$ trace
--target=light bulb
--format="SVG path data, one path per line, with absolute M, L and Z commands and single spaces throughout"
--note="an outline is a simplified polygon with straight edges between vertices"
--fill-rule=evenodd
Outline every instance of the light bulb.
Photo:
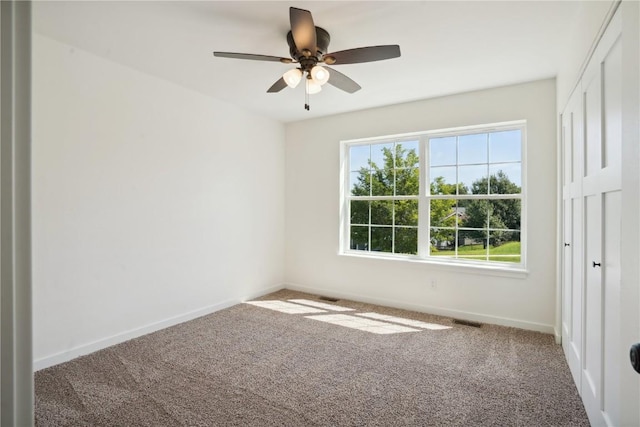
M 285 81 L 285 82 L 289 87 L 294 88 L 300 83 L 302 76 L 302 72 L 300 69 L 296 68 L 288 71 L 284 73 L 282 77 Z
M 310 95 L 315 94 L 321 91 L 322 89 L 321 85 L 316 82 L 312 79 L 307 79 L 306 92 Z
M 324 85 L 329 79 L 330 75 L 328 70 L 321 66 L 317 66 L 317 65 L 313 67 L 311 71 L 311 75 L 313 80 L 320 85 Z

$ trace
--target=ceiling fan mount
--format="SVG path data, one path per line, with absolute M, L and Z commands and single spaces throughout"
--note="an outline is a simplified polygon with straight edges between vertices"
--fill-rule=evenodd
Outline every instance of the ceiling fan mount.
M 353 93 L 361 89 L 357 83 L 348 77 L 327 65 L 338 65 L 370 62 L 400 57 L 400 49 L 398 45 L 370 46 L 328 53 L 328 48 L 330 41 L 330 35 L 325 29 L 315 26 L 310 12 L 306 10 L 290 7 L 290 20 L 291 28 L 286 37 L 291 58 L 263 55 L 228 52 L 214 52 L 214 56 L 239 59 L 276 62 L 287 64 L 297 63 L 299 67 L 288 71 L 267 90 L 268 94 L 278 92 L 288 86 L 293 88 L 297 86 L 305 75 L 305 92 L 307 96 L 320 91 L 323 84 L 328 83 L 348 93 Z M 305 108 L 310 109 L 307 102 Z
M 314 56 L 310 50 L 305 48 L 301 50 L 297 47 L 293 36 L 293 32 L 289 31 L 286 38 L 289 46 L 289 50 L 291 57 L 294 61 L 300 62 L 307 59 L 315 59 L 314 65 L 319 62 L 323 62 L 323 56 L 328 52 L 328 48 L 330 41 L 330 35 L 326 30 L 320 27 L 315 27 L 316 39 L 316 53 Z

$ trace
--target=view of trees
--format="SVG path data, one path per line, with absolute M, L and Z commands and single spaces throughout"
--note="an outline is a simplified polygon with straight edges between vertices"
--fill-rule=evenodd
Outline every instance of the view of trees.
M 463 248 L 481 245 L 479 249 L 486 249 L 487 241 L 492 249 L 508 242 L 519 241 L 520 219 L 520 199 L 508 199 L 480 200 L 476 199 L 430 199 L 430 235 L 433 255 L 439 250 L 450 255 L 456 244 L 455 229 L 458 228 L 458 252 Z M 373 201 L 351 200 L 351 248 L 355 249 L 412 254 L 417 253 L 418 200 L 377 200 Z M 408 149 L 397 143 L 393 148 L 382 147 L 383 162 L 379 165 L 369 159 L 366 167 L 362 166 L 351 182 L 351 193 L 355 196 L 417 196 L 419 192 L 419 157 L 414 148 Z M 447 183 L 443 177 L 432 177 L 430 185 L 431 195 L 502 194 L 518 194 L 522 190 L 500 170 L 493 174 L 470 183 Z M 371 239 L 369 243 L 369 224 L 371 224 Z
M 519 240 L 519 233 L 503 230 L 520 230 L 521 201 L 517 199 L 502 199 L 498 200 L 471 200 L 466 203 L 466 218 L 462 227 L 481 229 L 485 228 L 488 221 L 488 228 L 492 230 L 487 236 L 487 229 L 467 232 L 468 237 L 485 240 L 489 237 L 489 245 L 498 246 L 508 241 Z M 473 182 L 471 186 L 471 194 L 508 194 L 520 194 L 521 188 L 513 183 L 501 170 L 494 175 L 490 175 L 489 179 L 484 179 Z
M 351 224 L 368 224 L 371 214 L 371 251 L 393 252 L 393 240 L 395 234 L 395 253 L 404 253 L 413 254 L 417 253 L 417 246 L 418 204 L 417 200 L 388 200 L 383 201 L 351 201 Z M 397 144 L 394 150 L 387 148 L 383 148 L 384 164 L 378 165 L 369 159 L 368 168 L 362 167 L 352 188 L 352 195 L 359 196 L 370 196 L 419 195 L 419 158 L 414 149 L 408 150 Z M 353 249 L 368 249 L 368 226 L 351 226 L 351 245 Z

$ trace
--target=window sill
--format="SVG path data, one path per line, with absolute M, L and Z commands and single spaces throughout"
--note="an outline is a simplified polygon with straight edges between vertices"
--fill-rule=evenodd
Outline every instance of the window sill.
M 337 253 L 339 256 L 380 261 L 404 262 L 429 265 L 435 268 L 456 273 L 505 277 L 524 279 L 528 276 L 529 271 L 522 267 L 506 267 L 503 265 L 484 265 L 453 260 L 449 261 L 443 261 L 406 256 L 387 255 L 379 254 L 363 253 L 351 251 Z

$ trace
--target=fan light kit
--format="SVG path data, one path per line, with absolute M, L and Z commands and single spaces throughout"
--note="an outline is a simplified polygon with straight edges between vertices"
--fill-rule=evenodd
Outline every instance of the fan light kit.
M 327 65 L 338 65 L 370 62 L 400 57 L 400 49 L 398 45 L 390 45 L 372 46 L 327 53 L 330 40 L 329 33 L 322 28 L 315 26 L 310 12 L 306 10 L 290 7 L 290 19 L 291 29 L 286 36 L 291 58 L 262 55 L 227 52 L 214 52 L 214 56 L 219 57 L 250 60 L 278 62 L 286 64 L 299 64 L 296 68 L 286 71 L 266 92 L 271 93 L 276 93 L 287 87 L 296 88 L 304 78 L 305 94 L 306 98 L 305 109 L 309 110 L 308 96 L 320 92 L 324 84 L 328 83 L 348 93 L 353 93 L 361 89 L 356 82 Z

